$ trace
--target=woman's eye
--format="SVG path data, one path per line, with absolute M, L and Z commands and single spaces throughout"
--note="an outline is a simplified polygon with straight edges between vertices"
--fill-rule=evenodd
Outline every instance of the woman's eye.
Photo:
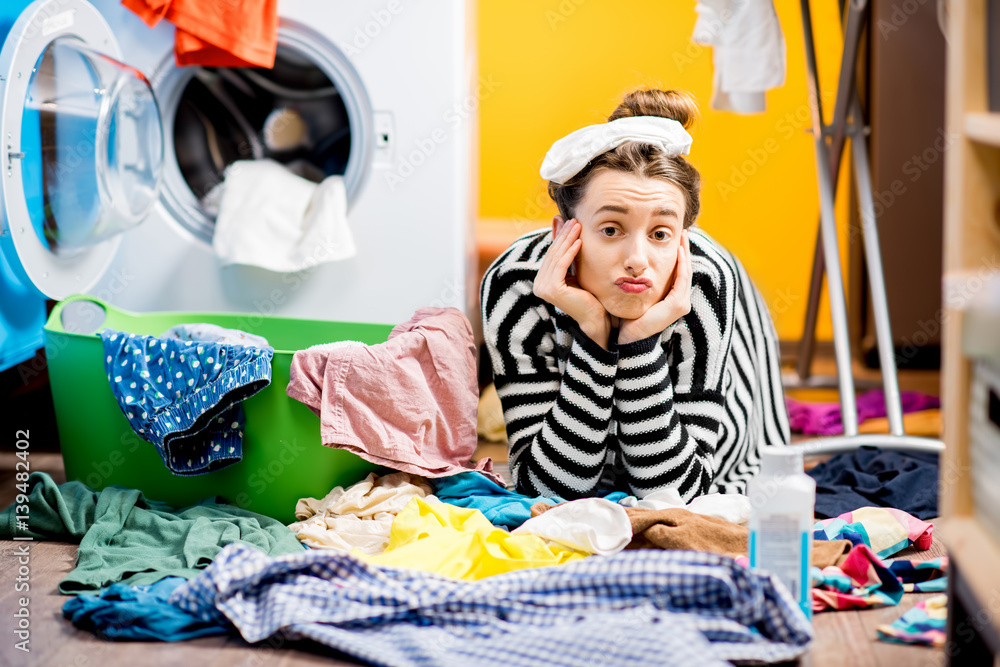
M 654 238 L 659 241 L 662 241 L 667 240 L 667 236 L 666 232 L 662 231 L 655 231 L 654 234 Z
M 613 237 L 617 231 L 613 228 L 609 227 L 607 228 L 602 228 L 601 233 L 608 237 Z

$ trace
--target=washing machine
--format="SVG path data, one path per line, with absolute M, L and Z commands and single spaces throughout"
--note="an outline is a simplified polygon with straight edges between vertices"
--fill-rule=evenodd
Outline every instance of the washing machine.
M 483 91 L 477 83 L 472 9 L 466 0 L 420 3 L 402 0 L 280 0 L 277 56 L 273 69 L 176 67 L 173 26 L 165 21 L 151 29 L 116 0 L 3 0 L 0 10 L 0 104 L 0 282 L 0 370 L 20 361 L 40 346 L 45 301 L 83 292 L 132 311 L 231 311 L 329 320 L 395 323 L 405 321 L 421 306 L 454 306 L 475 317 L 476 108 Z M 274 158 L 296 173 L 317 182 L 330 175 L 343 176 L 348 198 L 348 222 L 358 251 L 355 257 L 282 274 L 244 265 L 223 266 L 212 249 L 215 214 L 206 196 L 234 160 Z M 291 147 L 267 142 L 269 126 L 291 118 L 306 139 Z

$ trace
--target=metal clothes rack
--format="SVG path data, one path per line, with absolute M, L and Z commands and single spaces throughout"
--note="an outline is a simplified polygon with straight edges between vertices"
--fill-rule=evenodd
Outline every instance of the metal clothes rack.
M 860 38 L 869 14 L 868 0 L 840 0 L 844 42 L 833 117 L 830 126 L 824 124 L 809 0 L 800 0 L 804 31 L 809 97 L 819 185 L 820 213 L 805 326 L 799 348 L 796 386 L 822 386 L 830 380 L 811 376 L 817 316 L 823 277 L 825 271 L 833 327 L 837 377 L 842 415 L 843 435 L 819 438 L 795 444 L 807 454 L 822 454 L 854 450 L 864 444 L 889 449 L 940 451 L 945 447 L 941 440 L 908 435 L 904 432 L 896 365 L 885 290 L 871 182 L 867 141 L 868 129 L 865 125 L 855 75 Z M 861 215 L 866 264 L 868 273 L 890 434 L 859 434 L 844 290 L 840 264 L 834 205 L 842 154 L 848 136 Z

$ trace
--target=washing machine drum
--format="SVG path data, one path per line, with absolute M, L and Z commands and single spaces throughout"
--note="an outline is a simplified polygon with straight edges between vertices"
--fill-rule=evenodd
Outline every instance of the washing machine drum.
M 231 68 L 195 68 L 178 100 L 173 129 L 173 146 L 181 173 L 194 195 L 201 200 L 223 180 L 226 167 L 235 161 L 266 158 L 280 162 L 299 175 L 317 182 L 330 175 L 345 174 L 351 148 L 351 133 L 347 110 L 338 90 L 317 66 L 296 56 L 289 50 L 279 49 L 273 69 Z

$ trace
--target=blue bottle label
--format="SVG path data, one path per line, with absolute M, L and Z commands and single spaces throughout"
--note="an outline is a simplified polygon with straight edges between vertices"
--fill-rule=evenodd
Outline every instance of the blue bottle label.
M 770 514 L 760 517 L 757 528 L 750 533 L 749 551 L 751 568 L 760 568 L 777 575 L 785 585 L 807 617 L 811 618 L 811 604 L 809 562 L 809 533 L 800 530 L 799 518 L 797 514 Z

